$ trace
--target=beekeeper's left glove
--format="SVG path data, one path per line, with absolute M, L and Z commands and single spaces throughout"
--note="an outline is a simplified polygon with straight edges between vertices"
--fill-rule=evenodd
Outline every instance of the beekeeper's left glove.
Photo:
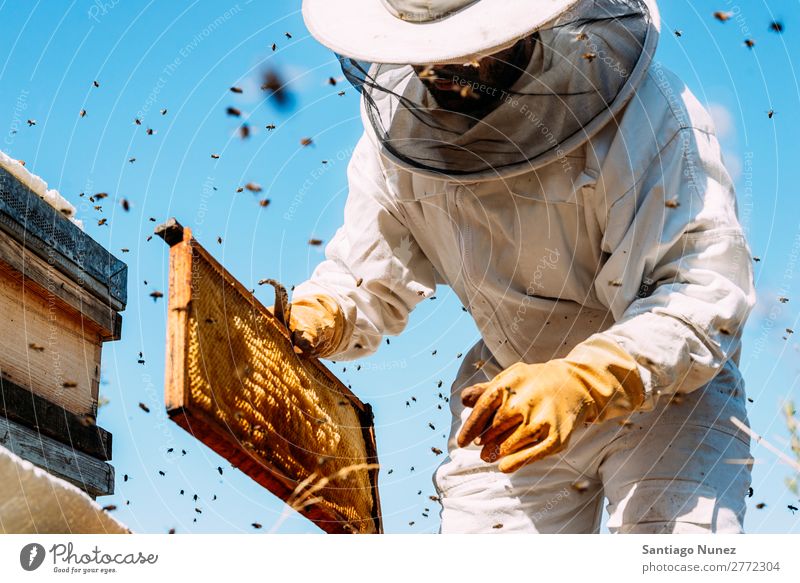
M 600 334 L 595 334 L 576 346 L 566 357 L 536 364 L 517 363 L 498 374 L 491 381 L 466 388 L 462 393 L 462 402 L 473 410 L 457 437 L 458 446 L 464 447 L 480 437 L 481 458 L 489 463 L 499 460 L 499 470 L 510 473 L 527 464 L 562 450 L 567 446 L 574 428 L 582 422 L 599 422 L 633 412 L 644 403 L 645 393 L 635 360 L 616 342 Z

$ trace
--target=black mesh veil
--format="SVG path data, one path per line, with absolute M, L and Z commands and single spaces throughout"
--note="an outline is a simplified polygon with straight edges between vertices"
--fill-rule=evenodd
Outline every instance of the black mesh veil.
M 445 106 L 424 77 L 432 72 L 408 65 L 369 63 L 338 55 L 345 77 L 362 93 L 362 114 L 386 152 L 401 164 L 424 172 L 457 176 L 491 177 L 530 169 L 544 162 L 564 155 L 584 142 L 626 102 L 651 60 L 657 36 L 644 0 L 583 0 L 561 17 L 531 35 L 532 47 L 530 61 L 521 62 L 517 78 L 507 86 L 489 83 L 480 85 L 473 79 L 450 79 L 449 91 L 457 91 L 460 98 L 488 104 L 475 109 Z

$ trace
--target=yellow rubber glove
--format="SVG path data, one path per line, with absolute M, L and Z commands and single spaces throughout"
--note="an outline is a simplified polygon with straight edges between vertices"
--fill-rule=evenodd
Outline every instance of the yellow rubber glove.
M 566 357 L 538 364 L 517 363 L 498 374 L 491 381 L 466 388 L 462 393 L 462 402 L 473 410 L 457 437 L 458 446 L 464 447 L 480 437 L 481 458 L 489 463 L 500 460 L 499 469 L 507 473 L 513 472 L 524 465 L 543 458 L 565 448 L 575 427 L 582 422 L 599 422 L 635 411 L 645 400 L 644 388 L 634 359 L 613 340 L 596 334 L 576 346 Z
M 344 314 L 340 306 L 332 297 L 322 294 L 300 298 L 292 302 L 288 326 L 291 333 L 292 344 L 301 350 L 304 354 L 321 358 L 325 358 L 331 355 L 343 340 L 347 328 Z M 274 307 L 269 307 L 270 312 L 274 312 Z

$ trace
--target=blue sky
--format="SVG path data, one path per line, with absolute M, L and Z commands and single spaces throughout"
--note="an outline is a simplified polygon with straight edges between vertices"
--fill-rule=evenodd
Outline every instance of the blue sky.
M 268 276 L 292 285 L 304 280 L 323 257 L 322 248 L 306 245 L 310 237 L 328 241 L 340 224 L 347 188 L 345 173 L 349 153 L 361 133 L 356 91 L 344 84 L 334 55 L 311 38 L 301 21 L 299 0 L 161 2 L 77 1 L 69 2 L 0 2 L 0 149 L 19 159 L 76 205 L 89 233 L 129 265 L 129 302 L 124 316 L 122 340 L 104 347 L 101 393 L 107 400 L 97 422 L 113 433 L 117 494 L 99 501 L 118 505 L 117 517 L 138 532 L 253 532 L 252 521 L 280 533 L 318 531 L 298 515 L 282 516 L 283 504 L 168 421 L 162 411 L 166 304 L 148 297 L 153 290 L 167 291 L 167 247 L 158 239 L 146 241 L 156 224 L 174 215 L 248 287 Z M 747 381 L 751 426 L 779 449 L 789 452 L 781 405 L 786 397 L 798 398 L 798 342 L 784 330 L 795 327 L 800 253 L 799 147 L 798 82 L 791 56 L 800 54 L 800 21 L 787 3 L 668 0 L 661 2 L 664 31 L 658 57 L 664 65 L 676 71 L 713 113 L 729 166 L 737 181 L 741 217 L 753 250 L 759 303 L 746 329 L 741 367 Z M 439 507 L 427 498 L 434 493 L 430 475 L 441 460 L 430 451 L 433 446 L 443 449 L 450 415 L 438 393 L 448 388 L 464 352 L 478 339 L 477 329 L 447 288 L 439 288 L 436 299 L 418 306 L 406 331 L 360 365 L 337 363 L 330 368 L 374 407 L 381 463 L 381 494 L 386 532 L 437 532 Z M 800 514 L 793 516 L 786 507 L 799 502 L 783 484 L 791 471 L 762 446 L 754 444 L 754 497 L 748 500 L 747 531 L 800 533 Z M 283 108 L 259 91 L 262 70 L 273 67 L 281 72 L 294 98 Z M 78 193 L 110 192 L 101 215 Z M 722 24 L 712 17 L 714 10 L 734 11 L 734 18 Z M 262 185 L 263 193 L 235 192 L 248 181 Z M 773 18 L 785 23 L 784 35 L 768 31 Z M 238 129 L 246 121 L 253 134 L 241 140 Z M 273 302 L 266 289 L 256 293 L 267 306 Z M 226 115 L 227 106 L 241 109 L 241 119 Z M 128 214 L 116 202 L 124 197 L 132 204 Z M 744 46 L 745 37 L 757 41 L 752 50 Z M 152 413 L 143 413 L 137 403 L 148 403 Z M 305 148 L 299 143 L 310 136 L 314 144 Z M 335 88 L 328 83 L 329 76 L 341 79 Z M 259 198 L 270 198 L 268 207 L 258 205 Z M 141 350 L 146 364 L 136 364 Z

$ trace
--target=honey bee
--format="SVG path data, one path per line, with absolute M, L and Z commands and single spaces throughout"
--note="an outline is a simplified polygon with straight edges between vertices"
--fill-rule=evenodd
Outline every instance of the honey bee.
M 571 484 L 572 489 L 579 493 L 584 493 L 589 490 L 590 485 L 590 481 L 587 479 L 581 479 Z

